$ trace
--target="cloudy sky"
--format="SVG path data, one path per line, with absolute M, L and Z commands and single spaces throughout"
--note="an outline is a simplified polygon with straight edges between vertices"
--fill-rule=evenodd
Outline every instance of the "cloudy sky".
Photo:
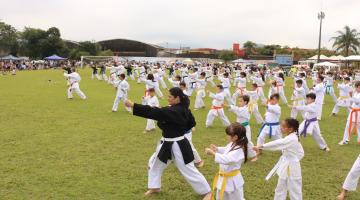
M 1 7 L 0 20 L 10 24 L 21 30 L 26 26 L 45 29 L 54 26 L 60 28 L 63 38 L 76 41 L 93 40 L 98 41 L 106 39 L 119 38 L 133 39 L 156 44 L 163 44 L 168 43 L 172 46 L 210 47 L 222 49 L 231 48 L 233 42 L 243 43 L 248 40 L 263 44 L 277 44 L 310 48 L 317 48 L 319 22 L 316 14 L 322 9 L 326 14 L 323 26 L 323 46 L 331 48 L 330 38 L 335 35 L 336 31 L 347 25 L 360 31 L 360 0 L 354 0 L 93 0 L 92 0 L 1 0 Z

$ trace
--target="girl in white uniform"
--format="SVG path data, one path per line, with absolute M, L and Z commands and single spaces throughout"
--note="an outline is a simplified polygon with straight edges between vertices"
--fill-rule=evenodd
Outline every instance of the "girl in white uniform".
M 225 114 L 223 108 L 224 101 L 225 95 L 223 91 L 223 86 L 221 85 L 217 85 L 216 90 L 217 88 L 217 92 L 216 94 L 209 92 L 209 97 L 213 99 L 212 104 L 212 106 L 208 113 L 206 120 L 206 128 L 211 127 L 215 118 L 215 117 L 219 117 L 222 122 L 224 126 L 229 126 L 230 124 L 229 120 Z
M 256 83 L 252 84 L 252 91 L 245 91 L 245 94 L 249 96 L 250 97 L 250 101 L 248 105 L 249 110 L 250 114 L 253 114 L 258 124 L 260 124 L 264 123 L 264 121 L 259 111 L 258 105 L 258 101 L 259 97 L 257 89 L 257 85 L 255 84 Z
M 262 146 L 265 142 L 266 137 L 268 134 L 269 138 L 269 139 L 273 139 L 276 140 L 281 138 L 280 125 L 281 108 L 278 104 L 279 98 L 279 94 L 273 94 L 270 98 L 269 102 L 264 104 L 265 107 L 266 105 L 265 121 L 260 130 L 260 132 L 257 141 L 257 146 Z
M 337 98 L 334 91 L 334 81 L 333 74 L 330 72 L 329 71 L 325 77 L 326 90 L 326 94 L 329 94 L 332 98 L 335 104 L 337 102 Z
M 239 123 L 235 122 L 226 128 L 227 139 L 231 142 L 224 147 L 218 147 L 212 144 L 210 147 L 205 150 L 207 154 L 215 157 L 215 162 L 219 164 L 220 166 L 219 172 L 215 176 L 212 188 L 212 199 L 221 200 L 244 200 L 244 192 L 243 190 L 244 180 L 240 171 L 241 165 L 247 161 L 248 155 L 248 140 L 246 136 L 246 129 Z
M 348 191 L 356 191 L 360 176 L 360 154 L 357 159 L 353 165 L 344 182 L 342 191 L 338 197 L 336 198 L 339 200 L 344 200 L 346 197 Z
M 345 77 L 344 80 L 344 82 L 340 84 L 338 84 L 339 93 L 339 97 L 332 111 L 332 115 L 336 115 L 339 111 L 340 106 L 341 107 L 344 107 L 347 111 L 349 113 L 351 109 L 350 110 L 352 91 L 353 89 L 350 83 L 350 79 L 349 77 Z
M 317 80 L 317 84 L 309 91 L 312 92 L 316 94 L 316 99 L 315 103 L 317 104 L 319 109 L 318 110 L 318 115 L 317 119 L 320 120 L 321 120 L 322 115 L 322 111 L 324 100 L 325 91 L 324 82 L 323 84 L 324 77 L 322 76 L 318 76 Z
M 302 200 L 302 177 L 300 161 L 304 156 L 304 151 L 302 146 L 299 140 L 298 132 L 299 122 L 295 119 L 289 118 L 284 120 L 281 124 L 281 130 L 286 136 L 284 138 L 264 144 L 260 146 L 254 147 L 254 150 L 259 151 L 259 150 L 272 151 L 281 151 L 282 155 L 277 163 L 267 176 L 265 180 L 269 180 L 276 173 L 279 177 L 277 186 L 275 190 L 274 200 L 285 200 L 287 197 L 287 193 L 289 193 L 290 200 Z
M 360 81 L 356 81 L 358 82 L 355 82 L 355 91 L 351 99 L 352 104 L 351 107 L 351 111 L 348 116 L 347 121 L 344 132 L 344 135 L 342 140 L 339 144 L 341 145 L 348 144 L 349 140 L 350 142 L 350 137 L 354 130 L 354 133 L 358 132 L 357 133 L 357 141 L 359 145 L 360 143 Z
M 127 98 L 128 91 L 129 89 L 129 85 L 127 81 L 125 79 L 125 74 L 120 74 L 119 77 L 119 79 L 113 82 L 113 86 L 118 89 L 117 90 L 116 96 L 115 98 L 112 109 L 112 112 L 116 112 L 117 111 L 119 102 L 122 101 L 124 102 Z M 125 107 L 128 112 L 131 112 L 131 108 L 129 107 Z
M 330 150 L 322 136 L 319 125 L 317 117 L 318 116 L 319 108 L 318 104 L 316 104 L 316 96 L 314 93 L 310 93 L 306 95 L 306 97 L 307 105 L 300 106 L 296 106 L 292 107 L 294 109 L 305 112 L 305 116 L 304 120 L 300 125 L 300 134 L 305 137 L 306 137 L 307 134 L 311 135 L 320 148 L 321 149 L 328 152 Z
M 287 104 L 288 103 L 287 99 L 285 95 L 284 88 L 285 84 L 284 79 L 284 75 L 281 73 L 279 73 L 278 76 L 275 77 L 276 82 L 277 92 L 280 96 L 281 99 L 284 104 Z
M 205 72 L 201 72 L 203 73 L 200 73 L 200 77 L 196 79 L 195 78 L 196 84 L 196 97 L 194 107 L 194 109 L 198 109 L 206 107 L 205 106 L 203 99 L 204 97 L 205 99 L 206 94 L 205 90 L 206 84 L 205 76 L 206 76 Z
M 148 91 L 149 95 L 144 97 L 143 98 L 143 105 L 148 105 L 152 107 L 160 107 L 160 105 L 157 97 L 156 97 L 154 88 L 150 88 Z M 146 127 L 144 131 L 144 133 L 148 133 L 148 132 L 156 130 L 155 129 L 155 121 L 152 119 L 147 119 L 147 122 Z
M 235 92 L 232 96 L 232 98 L 234 105 L 236 105 L 237 99 L 240 96 L 244 95 L 246 90 L 246 74 L 245 72 L 241 72 L 239 77 L 236 80 L 237 84 L 237 88 Z
M 266 99 L 264 93 L 263 88 L 265 84 L 259 72 L 257 72 L 256 71 L 255 76 L 251 76 L 250 78 L 253 82 L 254 83 L 257 85 L 257 90 L 258 94 L 261 99 L 261 101 L 266 101 Z
M 172 86 L 173 87 L 179 87 L 180 86 L 181 78 L 179 75 L 177 75 L 173 78 L 169 78 L 168 80 Z
M 231 99 L 230 87 L 231 85 L 229 77 L 229 73 L 225 72 L 222 76 L 219 76 L 219 80 L 220 80 L 223 87 L 224 95 L 225 93 L 225 98 L 227 101 L 229 105 L 233 105 L 234 104 L 232 98 Z

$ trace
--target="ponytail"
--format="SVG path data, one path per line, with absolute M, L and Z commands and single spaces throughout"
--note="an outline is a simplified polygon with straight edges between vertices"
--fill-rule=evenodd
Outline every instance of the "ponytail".
M 169 93 L 176 98 L 177 97 L 179 97 L 180 101 L 180 104 L 184 107 L 188 109 L 190 105 L 190 101 L 189 97 L 185 94 L 183 92 L 179 87 L 174 87 L 169 90 Z

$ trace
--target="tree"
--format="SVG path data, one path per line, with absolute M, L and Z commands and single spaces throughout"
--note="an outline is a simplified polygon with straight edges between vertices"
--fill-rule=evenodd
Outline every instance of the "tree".
M 355 29 L 351 29 L 349 26 L 345 26 L 344 29 L 346 31 L 339 31 L 335 32 L 339 35 L 331 38 L 331 40 L 334 40 L 333 47 L 336 51 L 340 51 L 344 53 L 345 56 L 347 56 L 352 52 L 353 52 L 357 53 L 360 45 L 360 39 L 359 37 L 360 33 Z
M 83 42 L 79 42 L 79 46 L 78 47 L 79 51 L 89 52 L 90 55 L 94 56 L 98 55 L 101 50 L 101 48 L 100 44 L 93 42 L 89 41 L 85 41 Z
M 18 45 L 18 34 L 17 30 L 13 27 L 12 26 L 0 21 L 0 52 L 8 53 L 17 55 Z
M 112 56 L 115 54 L 110 50 L 103 50 L 105 51 L 100 51 L 98 55 L 101 56 Z
M 227 62 L 235 59 L 235 55 L 234 55 L 233 51 L 228 50 L 225 50 L 221 51 L 219 55 L 219 59 L 225 60 L 224 61 L 226 64 Z
M 248 42 L 245 42 L 243 46 L 245 49 L 246 55 L 250 55 L 254 53 L 253 52 L 256 46 L 256 43 L 255 43 L 251 41 L 246 41 Z

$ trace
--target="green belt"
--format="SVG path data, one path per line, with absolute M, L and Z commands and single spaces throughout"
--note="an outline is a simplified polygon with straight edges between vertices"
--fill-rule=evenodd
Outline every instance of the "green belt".
M 249 122 L 245 122 L 241 123 L 242 127 L 243 125 L 244 127 L 249 125 Z

